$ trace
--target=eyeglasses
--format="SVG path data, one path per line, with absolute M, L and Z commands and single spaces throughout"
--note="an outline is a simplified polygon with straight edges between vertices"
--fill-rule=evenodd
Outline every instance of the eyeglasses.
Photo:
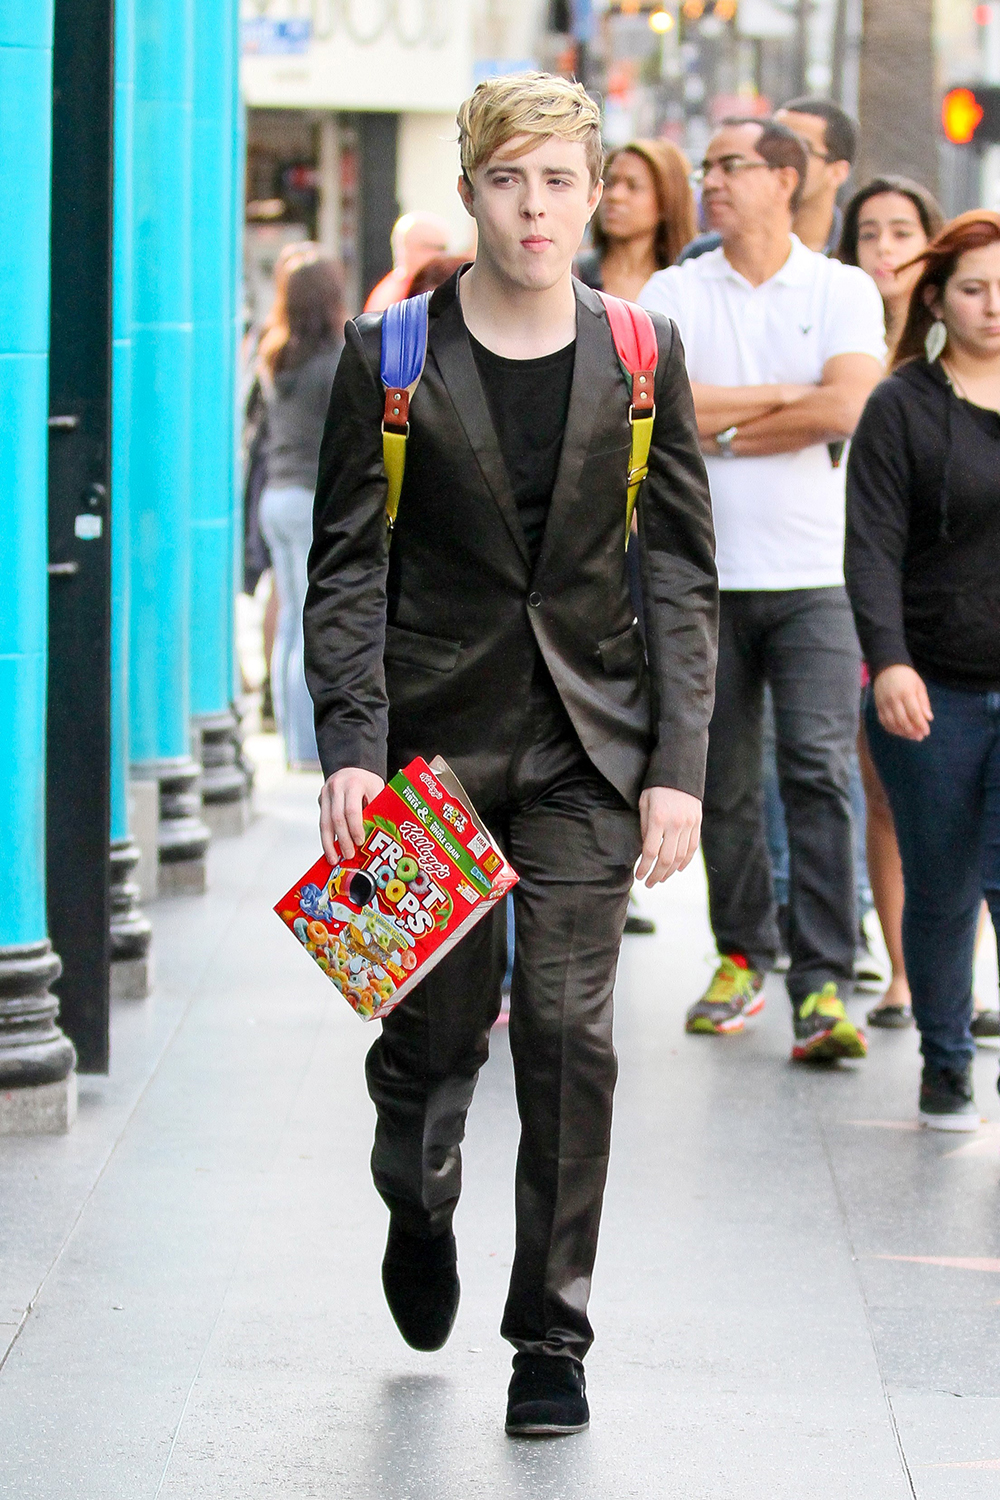
M 701 165 L 691 172 L 689 179 L 693 185 L 700 185 L 714 168 L 719 167 L 726 177 L 733 177 L 744 171 L 754 169 L 771 169 L 770 164 L 762 161 L 752 161 L 738 155 L 733 154 L 719 157 L 712 160 L 704 160 Z

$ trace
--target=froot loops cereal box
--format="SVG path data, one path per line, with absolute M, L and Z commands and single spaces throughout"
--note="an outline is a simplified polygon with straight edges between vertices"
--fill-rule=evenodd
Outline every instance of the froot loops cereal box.
M 445 761 L 438 756 L 429 764 L 419 757 L 398 773 L 365 810 L 365 841 L 352 858 L 333 867 L 322 857 L 273 908 L 363 1020 L 385 1017 L 458 941 L 510 890 L 518 878 L 471 805 L 470 800 Z

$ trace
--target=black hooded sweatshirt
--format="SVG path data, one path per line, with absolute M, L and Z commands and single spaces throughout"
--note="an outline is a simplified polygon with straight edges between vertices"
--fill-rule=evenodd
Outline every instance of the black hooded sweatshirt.
M 939 684 L 974 691 L 1000 691 L 1000 415 L 957 397 L 940 366 L 919 359 L 901 367 L 873 391 L 852 441 L 847 474 L 846 579 L 862 649 L 873 676 L 889 665 L 906 664 Z

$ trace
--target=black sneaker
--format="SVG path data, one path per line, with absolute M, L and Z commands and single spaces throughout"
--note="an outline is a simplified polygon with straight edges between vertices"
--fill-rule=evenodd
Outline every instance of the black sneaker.
M 513 1373 L 509 1387 L 505 1429 L 508 1435 L 529 1437 L 568 1435 L 585 1430 L 589 1424 L 589 1409 L 585 1393 L 584 1366 L 568 1355 L 535 1355 L 521 1352 L 513 1357 Z
M 969 1132 L 977 1130 L 981 1121 L 974 1101 L 971 1062 L 963 1071 L 924 1063 L 919 1100 L 919 1119 L 921 1124 L 933 1129 L 957 1132 Z
M 405 1232 L 391 1221 L 382 1268 L 382 1281 L 387 1303 L 401 1335 L 412 1348 L 426 1352 L 439 1350 L 448 1339 L 458 1310 L 460 1291 L 455 1237 L 451 1230 L 430 1240 Z
M 982 1010 L 974 1013 L 970 1025 L 971 1033 L 978 1043 L 996 1043 L 1000 1038 L 1000 1010 Z

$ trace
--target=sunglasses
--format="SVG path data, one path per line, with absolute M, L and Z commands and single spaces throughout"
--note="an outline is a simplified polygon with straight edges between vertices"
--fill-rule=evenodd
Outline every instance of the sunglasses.
M 723 156 L 710 160 L 706 159 L 690 173 L 689 181 L 698 186 L 714 168 L 719 167 L 726 177 L 733 177 L 744 171 L 761 168 L 771 170 L 770 164 L 766 162 L 749 160 L 737 154 Z

